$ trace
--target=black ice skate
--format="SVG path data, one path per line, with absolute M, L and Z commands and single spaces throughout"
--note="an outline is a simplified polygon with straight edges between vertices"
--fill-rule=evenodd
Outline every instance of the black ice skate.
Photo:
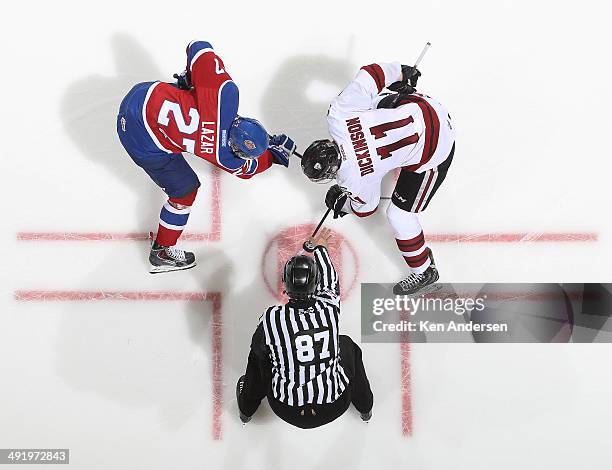
M 245 376 L 244 375 L 239 378 L 239 379 L 236 386 L 236 398 L 239 403 L 239 397 L 244 387 Z M 251 416 L 247 416 L 241 412 L 239 407 L 239 413 L 241 422 L 244 424 L 248 423 L 251 419 Z
M 430 250 L 430 256 L 431 264 L 423 273 L 419 274 L 413 273 L 409 276 L 398 283 L 394 287 L 392 292 L 396 295 L 411 295 L 417 293 L 424 293 L 433 291 L 438 288 L 433 285 L 439 278 L 439 274 L 434 261 L 433 255 Z
M 190 269 L 196 265 L 194 253 L 181 250 L 175 247 L 165 247 L 161 246 L 156 243 L 153 243 L 149 256 L 150 266 L 149 273 L 161 273 L 165 272 Z
M 360 416 L 362 420 L 363 421 L 368 423 L 372 416 L 372 410 L 371 410 L 366 413 L 360 413 Z

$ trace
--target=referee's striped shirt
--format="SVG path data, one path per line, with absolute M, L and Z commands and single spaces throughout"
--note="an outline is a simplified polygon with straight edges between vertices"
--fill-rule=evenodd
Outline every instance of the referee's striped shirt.
M 339 284 L 337 275 L 326 248 L 318 246 L 314 252 L 315 261 L 320 270 L 320 280 L 313 300 L 308 302 L 299 302 L 292 300 L 286 305 L 269 307 L 261 318 L 266 344 L 272 364 L 272 392 L 276 399 L 290 406 L 302 406 L 306 404 L 332 403 L 343 393 L 349 382 L 346 374 L 339 361 Z

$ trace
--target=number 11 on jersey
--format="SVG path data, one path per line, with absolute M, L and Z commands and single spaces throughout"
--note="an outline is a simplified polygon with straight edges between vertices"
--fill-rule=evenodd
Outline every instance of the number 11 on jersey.
M 418 133 L 414 133 L 395 142 L 381 146 L 376 149 L 377 153 L 382 160 L 391 156 L 392 152 L 404 147 L 417 143 L 419 139 Z M 414 122 L 414 118 L 410 116 L 407 118 L 398 120 L 377 125 L 370 128 L 370 132 L 376 140 L 387 136 L 387 131 L 404 127 Z

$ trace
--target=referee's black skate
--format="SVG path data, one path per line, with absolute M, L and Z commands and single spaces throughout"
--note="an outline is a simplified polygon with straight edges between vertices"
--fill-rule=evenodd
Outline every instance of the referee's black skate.
M 154 242 L 149 255 L 150 267 L 149 272 L 153 274 L 180 270 L 184 270 L 192 268 L 196 265 L 194 253 L 185 251 L 174 247 L 163 247 Z
M 430 256 L 431 264 L 424 272 L 419 274 L 413 273 L 406 278 L 402 280 L 394 286 L 393 291 L 394 295 L 410 295 L 418 293 L 424 293 L 433 291 L 438 288 L 434 285 L 439 278 L 439 274 L 434 261 L 433 255 L 430 250 Z
M 239 397 L 244 387 L 245 375 L 242 375 L 238 380 L 236 387 L 236 398 L 239 404 Z M 248 423 L 251 419 L 251 416 L 246 416 L 248 415 L 243 414 L 238 405 L 240 418 L 241 422 L 244 424 Z
M 362 420 L 363 421 L 368 423 L 372 416 L 372 410 L 371 410 L 366 413 L 360 413 L 360 416 Z

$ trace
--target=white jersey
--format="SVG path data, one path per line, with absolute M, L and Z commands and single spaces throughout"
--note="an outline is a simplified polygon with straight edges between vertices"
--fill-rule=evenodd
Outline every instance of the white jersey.
M 399 168 L 420 173 L 436 167 L 448 157 L 454 143 L 455 137 L 448 113 L 442 105 L 429 97 L 421 94 L 407 95 L 399 107 L 392 109 L 375 109 L 382 97 L 378 95 L 383 88 L 401 79 L 401 65 L 397 62 L 374 64 L 363 67 L 345 89 L 333 100 L 328 113 L 329 132 L 340 149 L 342 162 L 336 178 L 339 185 L 352 193 L 345 209 L 351 209 L 355 214 L 363 216 L 370 215 L 379 205 L 382 178 L 390 171 Z

